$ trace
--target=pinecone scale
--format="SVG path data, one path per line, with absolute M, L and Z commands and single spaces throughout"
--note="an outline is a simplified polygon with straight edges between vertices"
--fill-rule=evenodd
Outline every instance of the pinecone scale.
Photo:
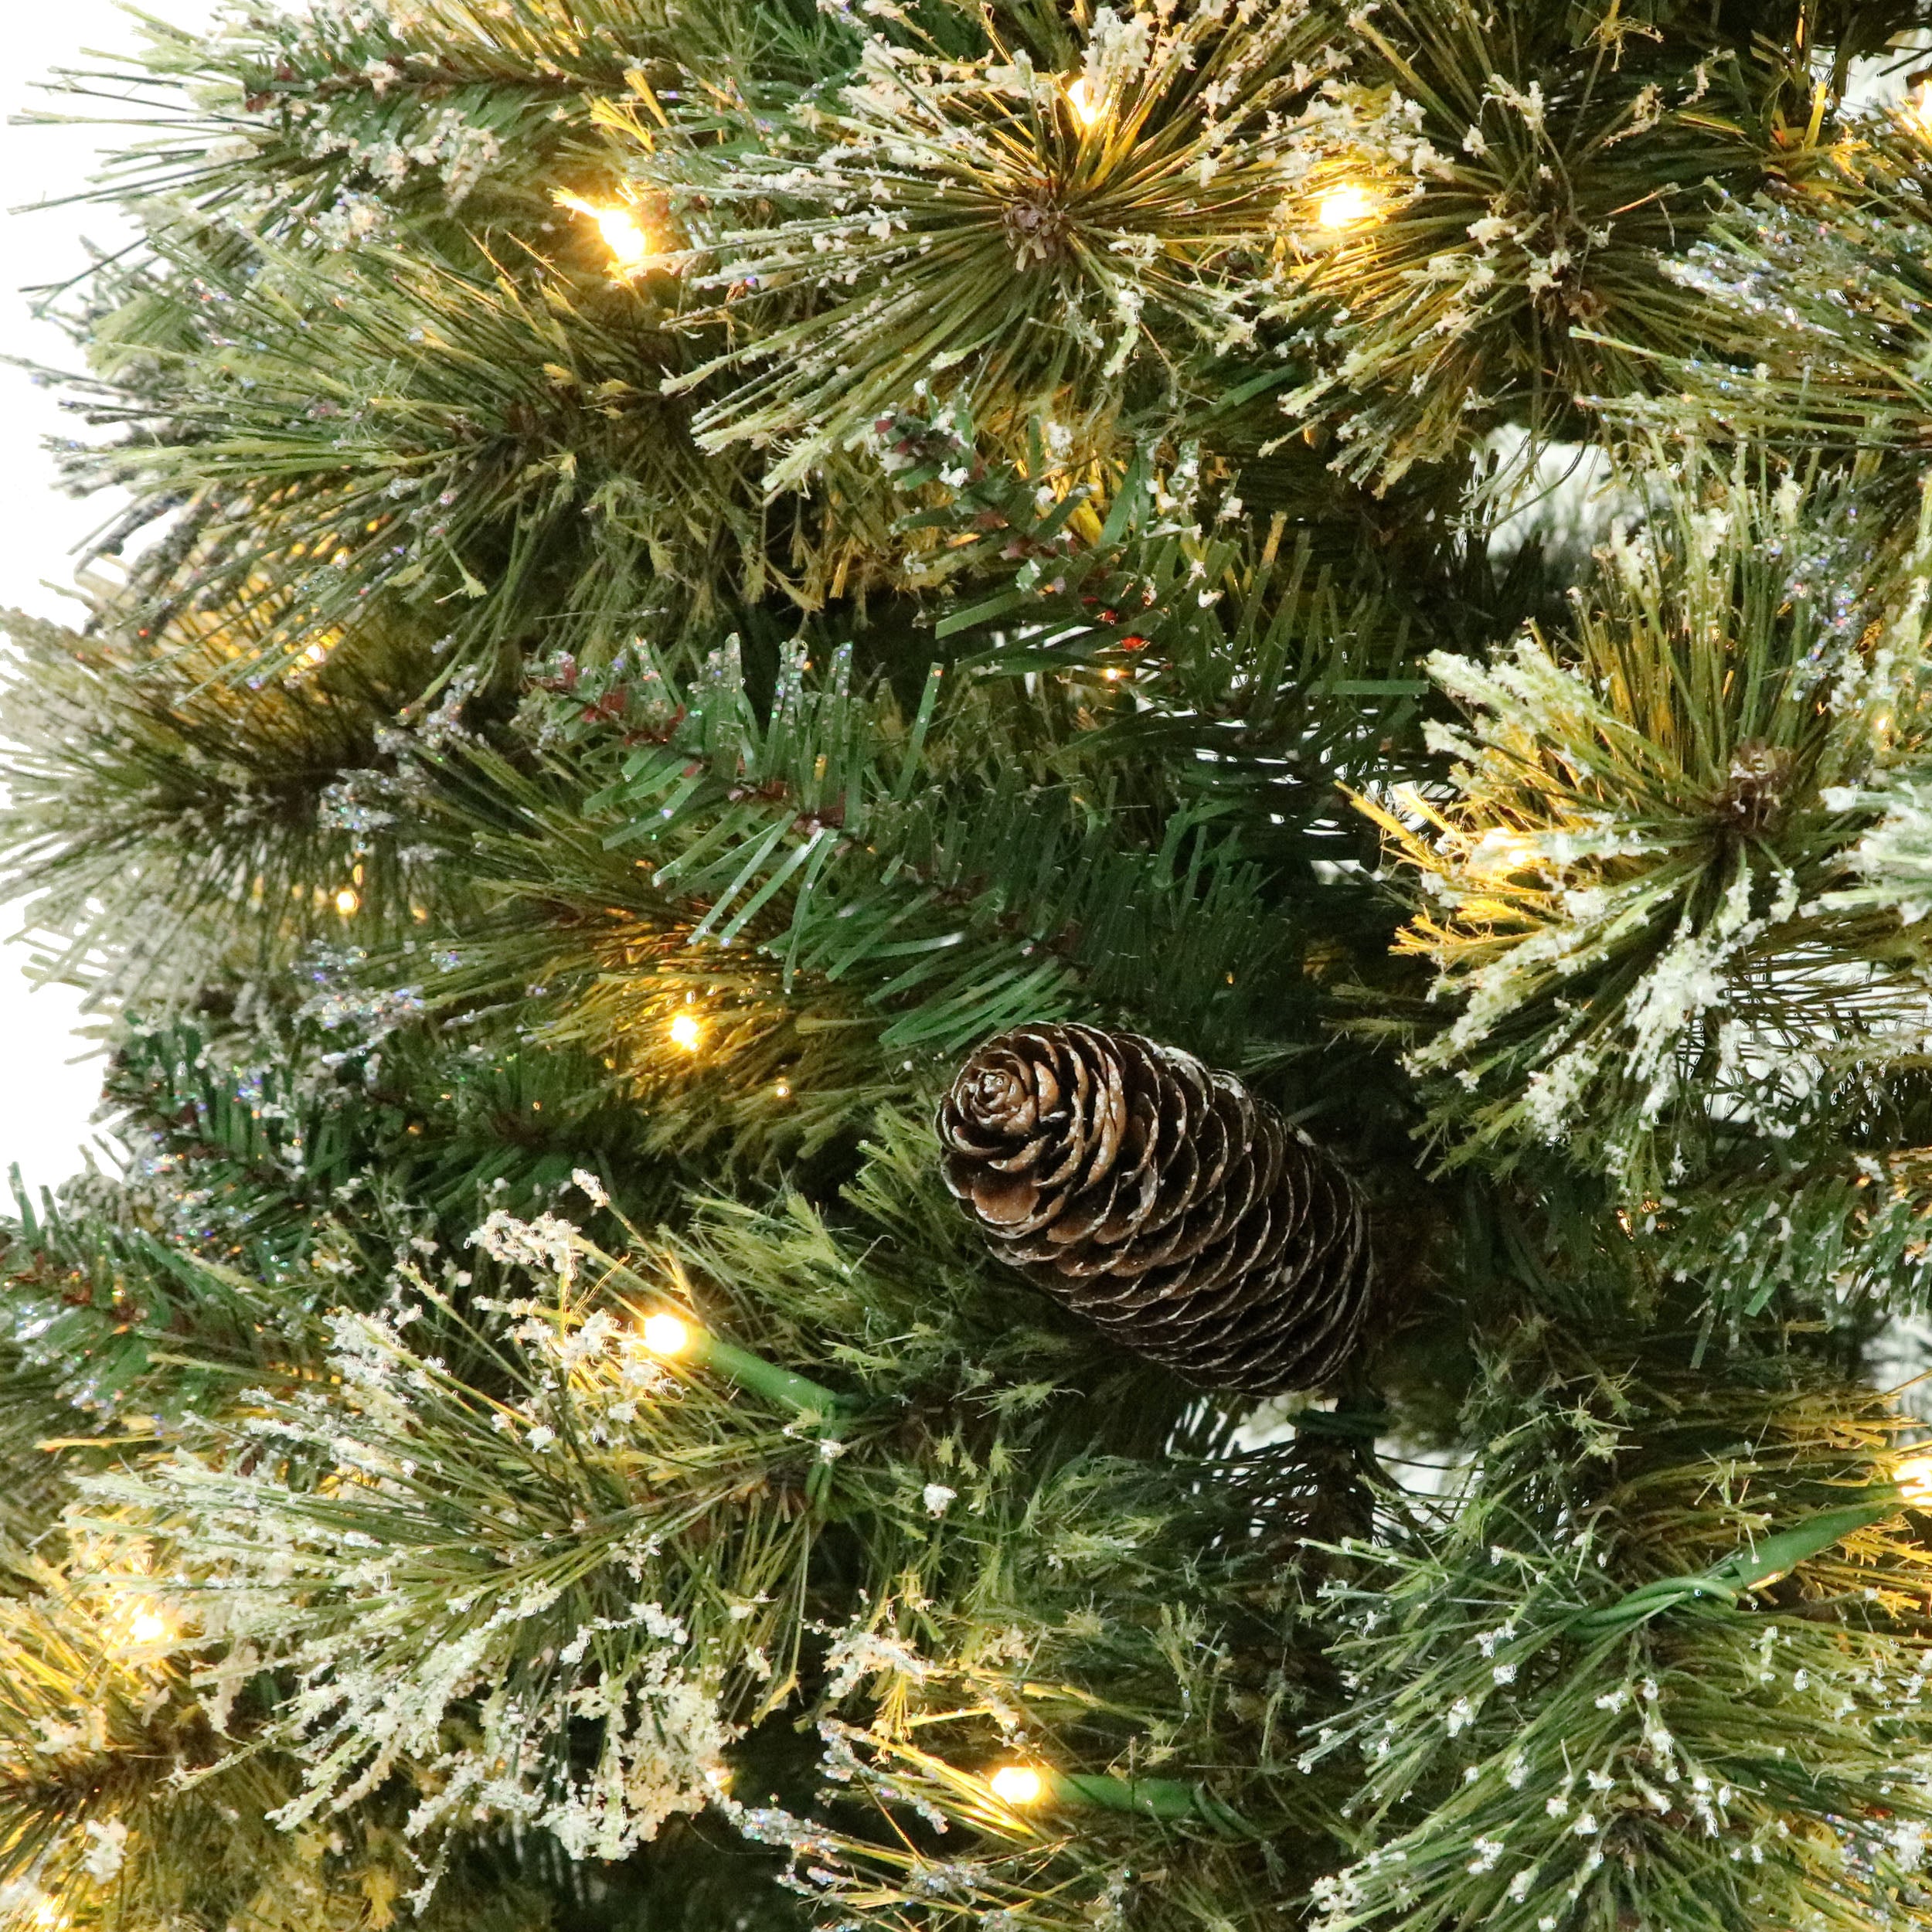
M 947 1185 L 971 1213 L 996 1253 L 1126 1345 L 1203 1386 L 1260 1394 L 1318 1386 L 1335 1376 L 1358 1341 L 1372 1289 L 1372 1260 L 1362 1199 L 1343 1172 L 1233 1075 L 1209 1069 L 1189 1053 L 1134 1036 L 1074 1025 L 1015 1029 L 983 1044 L 963 1067 L 938 1113 Z

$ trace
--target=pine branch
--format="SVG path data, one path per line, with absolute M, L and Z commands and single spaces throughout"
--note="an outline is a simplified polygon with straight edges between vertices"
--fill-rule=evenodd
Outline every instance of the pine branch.
M 478 1306 L 470 1323 L 417 1271 L 396 1315 L 335 1317 L 331 1372 L 298 1394 L 269 1393 L 145 1474 L 91 1478 L 80 1523 L 94 1537 L 161 1539 L 182 1600 L 294 1675 L 274 1734 L 307 1762 L 309 1793 L 284 1815 L 298 1821 L 413 1763 L 432 1771 L 444 1795 L 419 1809 L 419 1827 L 469 1811 L 545 1825 L 575 1855 L 622 1855 L 671 1815 L 714 1803 L 740 1723 L 794 1702 L 829 1711 L 859 1692 L 889 1711 L 903 1707 L 906 1645 L 972 1655 L 986 1630 L 1019 1621 L 1106 1726 L 1171 1728 L 1176 1696 L 1170 1613 L 1113 1628 L 1073 1614 L 1103 1587 L 1158 1601 L 1158 1579 L 1198 1569 L 1199 1617 L 1215 1618 L 1260 1682 L 1279 1656 L 1283 1560 L 1294 1534 L 1263 1498 L 1284 1498 L 1305 1477 L 1252 1467 L 1204 1509 L 1200 1465 L 1149 1455 L 1192 1398 L 1138 1366 L 1094 1379 L 1090 1352 L 964 1292 L 977 1262 L 939 1213 L 930 1158 L 913 1165 L 897 1127 L 866 1197 L 924 1233 L 920 1250 L 880 1244 L 878 1226 L 830 1226 L 796 1197 L 763 1216 L 719 1202 L 692 1240 L 617 1264 L 560 1221 L 493 1216 L 481 1239 L 503 1259 L 560 1279 L 560 1295 Z M 852 1394 L 823 1413 L 652 1352 L 641 1316 L 665 1308 Z M 603 1721 L 594 1777 L 574 1742 L 570 1715 Z M 803 1639 L 828 1619 L 845 1631 L 823 1655 Z M 459 1709 L 477 1729 L 474 1745 L 449 1742 Z M 1048 1554 L 1044 1573 L 1012 1564 L 1022 1549 Z M 935 1301 L 948 1270 L 960 1292 Z
M 1922 678 L 1912 590 L 1869 566 L 1845 493 L 1821 481 L 1808 500 L 1814 529 L 1849 532 L 1817 570 L 1793 576 L 1785 536 L 1807 499 L 1795 482 L 1778 492 L 1715 477 L 1692 459 L 1657 525 L 1622 549 L 1559 653 L 1532 631 L 1485 670 L 1444 657 L 1430 668 L 1469 713 L 1471 728 L 1440 740 L 1463 761 L 1440 807 L 1417 794 L 1369 808 L 1423 879 L 1427 899 L 1401 944 L 1436 964 L 1437 992 L 1457 997 L 1459 1016 L 1411 1058 L 1417 1073 L 1468 1074 L 1436 1090 L 1435 1120 L 1468 1153 L 1562 1137 L 1573 1156 L 1613 1175 L 1634 1198 L 1666 1191 L 1673 1157 L 1688 1158 L 1709 1125 L 1788 1134 L 1831 1070 L 1914 1054 L 1913 940 L 1893 913 L 1849 887 L 1857 842 L 1875 816 L 1860 787 L 1917 754 Z
M 1319 1887 L 1327 1927 L 1421 1927 L 1452 1921 L 1529 1928 L 1553 1910 L 1606 1921 L 1619 1913 L 1713 1932 L 1821 1914 L 1850 1925 L 1917 1909 L 1910 1880 L 1925 1828 L 1901 1773 L 1926 1750 L 1921 1614 L 1928 1578 L 1913 1526 L 1898 1515 L 1849 1536 L 1733 1607 L 1696 1602 L 1593 1636 L 1579 1610 L 1641 1582 L 1702 1566 L 1884 1482 L 1896 1419 L 1869 1392 L 1832 1389 L 1787 1362 L 1746 1358 L 1722 1378 L 1635 1354 L 1624 1371 L 1580 1360 L 1554 1332 L 1532 1324 L 1493 1361 L 1479 1421 L 1504 1430 L 1441 1536 L 1379 1552 L 1341 1601 L 1355 1626 L 1338 1660 L 1363 1678 L 1364 1697 L 1328 1747 L 1359 1753 L 1365 1781 L 1356 1862 Z
M 1316 21 L 1299 10 L 1230 27 L 1205 11 L 1154 27 L 1097 15 L 1083 46 L 1060 30 L 1055 73 L 1011 39 L 1006 20 L 984 15 L 989 51 L 965 60 L 935 45 L 872 38 L 851 83 L 801 99 L 784 118 L 743 117 L 721 138 L 706 121 L 696 140 L 643 127 L 633 170 L 689 238 L 687 281 L 723 299 L 689 314 L 686 325 L 729 332 L 724 351 L 680 380 L 682 387 L 727 372 L 737 379 L 693 424 L 703 448 L 777 446 L 764 481 L 771 492 L 793 488 L 928 385 L 974 409 L 996 435 L 1017 440 L 1029 422 L 1087 450 L 1104 447 L 1118 386 L 1169 396 L 1185 385 L 1185 344 L 1222 350 L 1247 339 L 1277 274 L 1272 229 L 1292 119 L 1321 65 Z
M 1315 560 L 1317 545 L 1333 533 L 1305 526 L 1287 541 L 1288 515 L 1278 512 L 1259 532 L 1244 528 L 1240 472 L 1218 494 L 1202 485 L 1197 454 L 1164 471 L 1143 448 L 1104 494 L 1070 470 L 1036 460 L 1032 474 L 981 457 L 970 420 L 955 410 L 939 422 L 903 415 L 878 426 L 883 460 L 902 494 L 940 502 L 902 519 L 902 530 L 939 539 L 919 560 L 949 594 L 935 621 L 935 634 L 983 668 L 1015 675 L 1051 670 L 1081 708 L 1081 726 L 1055 748 L 1058 767 L 1117 785 L 1136 784 L 1158 810 L 1206 798 L 1236 801 L 1247 826 L 1284 825 L 1312 840 L 1300 852 L 1284 836 L 1282 862 L 1306 878 L 1309 853 L 1348 834 L 1337 781 L 1352 770 L 1424 770 L 1420 700 L 1430 689 L 1418 661 L 1426 638 L 1441 634 L 1418 597 L 1355 563 L 1352 582 Z
M 77 485 L 120 484 L 157 509 L 196 503 L 198 542 L 179 562 L 165 556 L 136 573 L 140 622 L 158 631 L 190 600 L 250 641 L 238 676 L 282 675 L 360 632 L 374 600 L 394 597 L 447 628 L 459 658 L 483 660 L 570 619 L 554 642 L 587 648 L 662 600 L 655 579 L 679 577 L 700 600 L 733 558 L 757 594 L 765 580 L 750 507 L 727 466 L 700 461 L 659 379 L 680 365 L 658 311 L 600 275 L 536 279 L 531 260 L 467 267 L 373 243 L 319 260 L 264 243 L 247 257 L 223 260 L 183 238 L 163 237 L 164 274 L 141 270 L 103 292 L 117 314 L 116 354 L 87 388 L 88 420 L 120 439 L 71 456 Z
M 1672 281 L 1701 306 L 1704 340 L 1697 352 L 1660 355 L 1645 396 L 1604 393 L 1593 404 L 1614 423 L 1673 433 L 1686 426 L 1713 440 L 1747 440 L 1801 468 L 1821 456 L 1859 474 L 1879 527 L 1891 533 L 1894 547 L 1909 543 L 1916 528 L 1923 471 L 1921 427 L 1925 411 L 1927 155 L 1923 128 L 1910 113 L 1870 113 L 1846 128 L 1816 179 L 1777 185 L 1713 223 L 1706 239 L 1668 269 Z
M 101 987 L 182 996 L 228 968 L 273 970 L 358 910 L 375 931 L 406 930 L 444 894 L 393 851 L 366 854 L 325 810 L 327 790 L 345 770 L 369 764 L 399 688 L 409 691 L 417 662 L 405 639 L 388 638 L 308 675 L 256 689 L 229 677 L 246 632 L 192 624 L 165 656 L 125 632 L 92 640 L 12 613 L 5 621 L 26 665 L 0 692 L 8 801 L 0 829 L 7 851 L 0 886 L 12 894 L 37 894 L 37 921 L 61 948 L 45 969 L 51 976 L 88 971 Z
M 94 195 L 162 209 L 175 224 L 227 226 L 297 245 L 333 247 L 394 223 L 464 252 L 470 239 L 549 227 L 556 182 L 609 174 L 607 144 L 594 128 L 596 109 L 644 84 L 675 95 L 680 77 L 755 72 L 798 84 L 850 60 L 848 33 L 785 6 L 712 8 L 702 16 L 597 0 L 562 7 L 524 0 L 451 5 L 438 0 L 406 15 L 391 9 L 255 15 L 205 37 L 148 19 L 141 53 L 105 68 L 58 70 L 50 90 L 80 117 L 147 131 L 111 153 Z
M 808 679 L 801 646 L 790 648 L 768 715 L 751 703 L 734 642 L 687 683 L 639 645 L 595 678 L 568 664 L 530 723 L 540 734 L 583 741 L 532 770 L 481 746 L 434 755 L 408 782 L 412 831 L 458 853 L 505 910 L 454 937 L 422 994 L 434 1004 L 525 999 L 526 987 L 552 988 L 548 1032 L 614 1063 L 645 1097 L 684 1096 L 664 1117 L 666 1134 L 696 1145 L 721 1134 L 813 1145 L 857 1125 L 923 1060 L 954 1053 L 1012 1020 L 1132 1004 L 1150 1024 L 1194 1039 L 1234 1038 L 1284 990 L 1267 954 L 1271 917 L 1220 806 L 1182 804 L 1163 818 L 1113 804 L 1096 779 L 1032 778 L 1005 760 L 1029 727 L 1024 691 L 930 679 L 920 712 L 905 719 L 885 692 L 858 687 L 845 650 Z M 679 1048 L 673 1023 L 699 1029 Z
M 0 1923 L 22 1928 L 57 1920 L 96 1932 L 137 1932 L 159 1923 L 247 1921 L 284 1932 L 388 1926 L 421 1875 L 400 1840 L 404 1794 L 393 1791 L 316 1832 L 278 1830 L 274 1815 L 294 1794 L 289 1761 L 260 1748 L 258 1685 L 240 1687 L 212 1706 L 198 1702 L 189 1689 L 179 1631 L 145 1637 L 136 1620 L 154 1600 L 146 1575 L 111 1570 L 79 1579 L 32 1565 L 12 1568 L 8 1581 L 29 1591 L 0 1597 Z M 505 1932 L 538 1932 L 549 1923 L 549 1900 L 488 1846 L 447 1842 L 437 1849 L 447 1875 L 424 1917 L 433 1927 L 488 1924 Z
M 1449 459 L 1499 422 L 1526 424 L 1532 452 L 1546 437 L 1577 434 L 1576 398 L 1654 389 L 1651 355 L 1695 355 L 1703 338 L 1701 306 L 1668 280 L 1664 269 L 1708 230 L 1725 194 L 1747 196 L 1774 171 L 1799 175 L 1816 159 L 1827 111 L 1789 35 L 1798 26 L 1792 9 L 1745 35 L 1681 9 L 1629 18 L 1550 3 L 1495 10 L 1466 0 L 1419 0 L 1349 19 L 1349 87 L 1310 131 L 1291 216 L 1308 272 L 1275 320 L 1293 325 L 1317 364 L 1310 379 L 1284 400 L 1292 418 L 1335 425 L 1342 474 L 1391 481 L 1415 464 Z

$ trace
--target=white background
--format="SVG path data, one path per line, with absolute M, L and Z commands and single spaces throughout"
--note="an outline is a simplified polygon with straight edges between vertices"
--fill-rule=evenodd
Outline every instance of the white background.
M 63 281 L 87 264 L 83 236 L 104 247 L 117 246 L 126 233 L 111 210 L 90 206 L 35 209 L 79 189 L 95 166 L 97 150 L 121 138 L 114 128 L 34 127 L 0 125 L 0 356 L 71 368 L 74 352 L 56 328 L 31 320 L 29 298 L 18 291 Z M 77 995 L 59 986 L 32 991 L 21 970 L 23 947 L 0 945 L 0 1203 L 6 1168 L 17 1162 L 30 1187 L 51 1183 L 78 1168 L 97 1096 L 100 1069 L 75 1029 L 84 1024 Z M 0 366 L 0 604 L 55 618 L 76 614 L 78 607 L 56 588 L 72 578 L 72 551 L 111 512 L 107 501 L 73 502 L 56 490 L 43 439 L 73 433 L 52 394 L 15 368 Z M 94 66 L 83 49 L 128 51 L 139 43 L 135 23 L 109 0 L 5 0 L 7 58 L 0 66 L 0 117 L 36 112 L 114 111 L 111 104 L 68 102 L 35 86 L 56 66 Z M 213 12 L 213 0 L 144 0 L 150 13 L 186 27 L 205 26 Z M 18 930 L 19 909 L 0 906 L 0 937 Z

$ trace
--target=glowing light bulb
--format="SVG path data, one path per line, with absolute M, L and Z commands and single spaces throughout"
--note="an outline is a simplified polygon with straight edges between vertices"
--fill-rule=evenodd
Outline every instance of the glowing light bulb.
M 1540 851 L 1537 840 L 1530 835 L 1492 826 L 1469 849 L 1464 859 L 1464 869 L 1474 879 L 1490 882 L 1505 881 L 1535 863 Z
M 701 1022 L 695 1015 L 681 1012 L 670 1022 L 669 1033 L 673 1043 L 685 1051 L 696 1052 L 702 1043 L 703 1029 Z
M 144 1608 L 134 1614 L 128 1625 L 130 1638 L 137 1644 L 147 1645 L 163 1641 L 170 1634 L 166 1618 L 152 1608 Z
M 684 1352 L 689 1345 L 691 1333 L 685 1322 L 674 1315 L 660 1311 L 647 1317 L 642 1325 L 641 1334 L 645 1347 L 652 1353 L 663 1358 L 673 1358 Z
M 55 1928 L 63 1923 L 55 1901 L 51 1897 L 43 1896 L 36 1906 L 33 1916 L 33 1922 L 36 1926 L 43 1928 Z
M 1338 230 L 1357 226 L 1372 219 L 1376 212 L 1376 202 L 1367 190 L 1358 185 L 1348 184 L 1328 192 L 1318 206 L 1318 220 L 1323 228 Z
M 622 209 L 600 210 L 596 218 L 602 236 L 619 266 L 630 271 L 643 267 L 651 254 L 651 238 L 631 210 Z
M 1073 80 L 1066 89 L 1066 98 L 1070 108 L 1083 126 L 1090 129 L 1097 127 L 1106 116 L 1106 102 L 1088 77 L 1083 74 Z
M 774 1083 L 773 1089 L 774 1097 L 782 1100 L 790 1097 L 792 1090 L 788 1083 L 781 1080 Z
M 1932 1506 L 1932 1452 L 1920 1451 L 1907 1456 L 1894 1466 L 1893 1479 L 1908 1502 L 1921 1508 Z
M 992 1774 L 988 1783 L 995 1795 L 1009 1805 L 1022 1806 L 1037 1801 L 1045 1791 L 1045 1783 L 1039 1773 L 1030 1766 L 1012 1764 L 1001 1767 Z
M 344 917 L 352 917 L 359 910 L 360 903 L 359 896 L 353 888 L 345 886 L 335 893 L 334 902 L 336 911 Z
M 627 273 L 635 273 L 648 265 L 655 251 L 652 237 L 644 226 L 635 209 L 628 205 L 597 206 L 574 196 L 565 196 L 565 204 L 594 222 L 617 267 Z
M 1922 135 L 1932 135 L 1932 78 L 1920 80 L 1900 107 L 1900 115 Z

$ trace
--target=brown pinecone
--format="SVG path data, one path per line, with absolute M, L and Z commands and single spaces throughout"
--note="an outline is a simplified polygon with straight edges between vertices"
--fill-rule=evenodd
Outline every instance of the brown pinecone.
M 1189 1053 L 1134 1036 L 1070 1025 L 1018 1028 L 982 1044 L 964 1066 L 938 1113 L 948 1186 L 972 1214 L 997 1253 L 1124 1345 L 1203 1386 L 1260 1394 L 1318 1386 L 1335 1376 L 1356 1342 L 1369 1301 L 1372 1270 L 1362 1201 L 1347 1176 L 1232 1075 L 1209 1069 Z

